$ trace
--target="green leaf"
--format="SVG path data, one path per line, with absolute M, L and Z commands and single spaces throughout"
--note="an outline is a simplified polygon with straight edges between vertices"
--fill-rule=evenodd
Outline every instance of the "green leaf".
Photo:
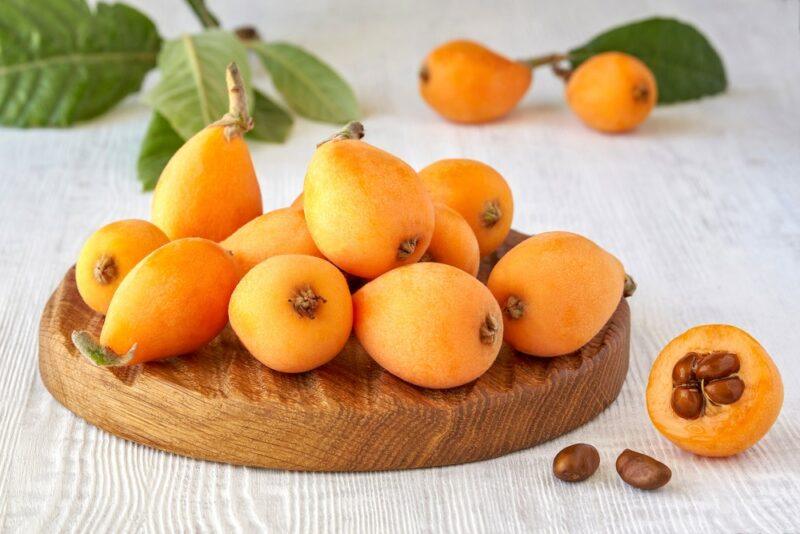
M 209 30 L 195 35 L 186 35 L 166 43 L 158 57 L 161 79 L 158 84 L 146 97 L 151 104 L 183 138 L 187 139 L 206 126 L 222 117 L 228 108 L 228 96 L 225 78 L 226 66 L 232 62 L 236 62 L 245 82 L 249 105 L 252 109 L 253 95 L 250 85 L 250 72 L 246 47 L 229 32 L 221 30 Z
M 587 43 L 569 52 L 569 58 L 574 68 L 595 54 L 608 51 L 619 51 L 638 57 L 652 70 L 656 78 L 659 92 L 658 104 L 666 104 L 695 99 L 723 92 L 728 85 L 722 60 L 706 37 L 691 25 L 670 18 L 650 18 L 612 29 L 595 37 Z
M 262 92 L 255 90 L 254 93 L 255 97 L 253 111 L 254 127 L 247 135 L 254 139 L 266 142 L 277 143 L 283 143 L 287 138 L 291 129 L 293 122 L 291 115 L 283 108 Z
M 127 95 L 138 90 L 146 73 L 154 66 L 160 45 L 160 38 L 154 25 L 145 15 L 127 5 L 99 3 L 95 11 L 91 11 L 84 0 L 1 0 L 0 5 L 0 124 L 22 127 L 43 126 L 64 126 L 102 114 Z
M 247 43 L 258 55 L 271 75 L 274 84 L 292 110 L 303 116 L 313 120 L 339 124 L 360 118 L 357 100 L 350 86 L 330 67 L 308 52 L 296 46 L 286 43 L 267 43 L 259 41 Z
M 204 28 L 216 28 L 220 26 L 220 21 L 208 8 L 204 0 L 186 0 L 187 3 L 199 20 Z
M 158 113 L 154 112 L 141 146 L 137 164 L 138 178 L 142 184 L 143 190 L 148 191 L 154 188 L 164 168 L 171 157 L 184 143 L 184 139 L 174 130 L 166 119 Z

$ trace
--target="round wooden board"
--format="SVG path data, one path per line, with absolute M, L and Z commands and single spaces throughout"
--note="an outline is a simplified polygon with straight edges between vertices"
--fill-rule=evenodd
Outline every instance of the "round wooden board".
M 70 341 L 71 331 L 84 328 L 98 335 L 104 319 L 85 306 L 76 289 L 73 267 L 45 306 L 40 326 L 40 372 L 45 386 L 60 403 L 87 421 L 122 438 L 189 457 L 222 462 L 281 469 L 316 471 L 366 471 L 451 465 L 492 458 L 551 439 L 590 421 L 617 397 L 628 370 L 630 313 L 624 298 L 606 327 L 586 346 L 575 354 L 554 358 L 533 358 L 516 353 L 505 344 L 492 368 L 474 383 L 446 391 L 427 390 L 410 385 L 380 369 L 352 336 L 342 353 L 328 364 L 312 372 L 292 376 L 269 370 L 249 355 L 229 327 L 209 345 L 195 354 L 126 368 L 107 369 L 95 367 L 80 356 Z M 499 256 L 527 236 L 512 231 Z M 484 261 L 480 278 L 485 281 L 493 261 Z

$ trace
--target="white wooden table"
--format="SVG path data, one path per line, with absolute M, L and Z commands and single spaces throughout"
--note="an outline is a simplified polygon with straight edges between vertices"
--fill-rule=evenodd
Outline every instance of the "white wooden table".
M 631 369 L 619 399 L 593 422 L 545 445 L 495 460 L 449 468 L 370 474 L 313 474 L 269 471 L 194 461 L 122 441 L 83 422 L 56 403 L 42 386 L 37 369 L 37 326 L 42 307 L 90 232 L 113 219 L 148 216 L 149 198 L 135 182 L 135 160 L 150 113 L 136 96 L 103 118 L 69 130 L 0 130 L 0 530 L 10 532 L 237 531 L 406 532 L 653 531 L 800 531 L 800 239 L 800 68 L 798 64 L 798 3 L 794 1 L 719 1 L 505 2 L 497 10 L 488 2 L 256 2 L 210 1 L 227 26 L 255 23 L 266 38 L 292 40 L 320 53 L 350 79 L 362 101 L 369 140 L 420 167 L 441 157 L 467 156 L 491 163 L 507 177 L 517 198 L 516 228 L 528 232 L 565 228 L 584 233 L 618 255 L 640 284 L 634 300 Z M 520 109 L 502 123 L 484 127 L 458 127 L 438 119 L 416 94 L 416 68 L 427 50 L 450 37 L 471 36 L 517 57 L 566 48 L 613 24 L 654 14 L 675 15 L 701 26 L 724 56 L 732 88 L 722 97 L 657 110 L 634 135 L 611 137 L 586 130 L 564 106 L 558 81 L 542 71 Z M 717 460 L 695 457 L 679 450 L 655 432 L 646 415 L 643 393 L 651 362 L 664 343 L 690 326 L 708 321 L 737 324 L 755 335 L 773 356 L 783 375 L 787 393 L 781 417 L 763 442 L 736 458 Z M 268 210 L 288 204 L 297 195 L 313 144 L 330 132 L 331 127 L 299 120 L 287 145 L 251 145 Z M 623 485 L 614 471 L 613 460 L 625 446 L 655 455 L 673 468 L 673 481 L 661 491 L 646 494 Z M 556 451 L 578 440 L 596 444 L 603 460 L 598 474 L 583 484 L 567 485 L 553 479 L 549 467 Z M 166 37 L 198 28 L 191 14 L 177 2 L 131 1 L 157 20 Z M 257 83 L 269 86 L 259 67 Z

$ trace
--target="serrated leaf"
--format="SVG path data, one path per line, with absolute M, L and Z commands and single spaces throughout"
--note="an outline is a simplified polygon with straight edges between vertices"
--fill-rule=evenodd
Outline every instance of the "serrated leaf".
M 247 135 L 252 138 L 261 141 L 275 143 L 282 143 L 287 139 L 293 123 L 291 115 L 283 108 L 266 95 L 258 90 L 254 90 L 255 97 L 252 115 L 254 120 L 254 127 Z
M 655 17 L 614 28 L 595 37 L 587 43 L 570 51 L 569 58 L 574 68 L 595 54 L 608 51 L 619 51 L 638 57 L 654 72 L 658 86 L 658 104 L 666 104 L 695 99 L 719 93 L 727 88 L 727 80 L 722 60 L 706 37 L 691 25 L 674 19 Z
M 230 33 L 222 30 L 210 30 L 194 35 L 186 35 L 166 43 L 158 57 L 158 66 L 161 72 L 161 80 L 147 97 L 152 106 L 160 113 L 183 138 L 187 139 L 206 126 L 222 117 L 228 108 L 228 96 L 224 72 L 229 63 L 236 62 L 244 80 L 250 109 L 252 109 L 253 95 L 250 85 L 250 72 L 246 47 Z
M 257 54 L 272 77 L 273 83 L 291 109 L 297 113 L 312 120 L 340 124 L 359 118 L 358 104 L 355 95 L 346 81 L 329 66 L 313 55 L 299 47 L 284 42 L 267 43 L 259 41 L 253 41 L 248 44 Z
M 99 115 L 111 108 L 127 95 L 138 90 L 146 73 L 154 66 L 160 45 L 160 38 L 153 23 L 142 13 L 126 5 L 99 3 L 95 11 L 91 11 L 84 0 L 3 0 L 0 4 L 0 124 L 22 127 L 43 126 L 64 126 Z
M 184 143 L 184 139 L 174 130 L 166 119 L 158 113 L 154 112 L 141 145 L 137 166 L 138 178 L 142 184 L 143 190 L 147 191 L 154 188 L 164 168 L 171 157 Z

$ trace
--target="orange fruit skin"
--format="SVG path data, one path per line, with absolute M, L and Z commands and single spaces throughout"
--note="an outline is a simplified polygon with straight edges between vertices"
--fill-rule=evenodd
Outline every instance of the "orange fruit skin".
M 594 56 L 582 63 L 571 75 L 565 89 L 567 102 L 576 115 L 587 125 L 594 129 L 604 132 L 613 133 L 628 131 L 636 127 L 646 119 L 657 102 L 658 94 L 656 79 L 648 67 L 637 58 L 620 52 L 606 52 Z
M 136 344 L 135 356 L 129 365 L 190 353 L 202 347 L 214 338 L 227 324 L 227 309 L 230 296 L 238 280 L 236 264 L 227 252 L 214 242 L 199 238 L 184 238 L 170 242 L 155 250 L 139 262 L 122 281 L 112 300 L 101 332 L 100 343 L 118 354 L 125 354 Z
M 488 255 L 499 247 L 507 236 L 512 224 L 514 207 L 512 193 L 506 181 L 495 169 L 481 162 L 468 159 L 444 159 L 431 164 L 420 171 L 419 175 L 434 202 L 440 202 L 460 213 L 472 229 L 478 241 L 481 256 Z M 501 211 L 501 218 L 489 227 L 480 216 L 485 210 L 488 202 L 497 202 Z
M 86 304 L 98 313 L 105 314 L 111 300 L 122 280 L 141 259 L 154 250 L 168 242 L 168 238 L 158 227 L 147 221 L 135 219 L 117 221 L 104 226 L 92 234 L 83 245 L 77 261 L 75 274 L 78 291 Z M 116 275 L 108 283 L 101 283 L 94 275 L 95 267 L 102 258 L 112 258 Z
M 368 283 L 353 295 L 354 311 L 354 331 L 359 341 L 373 359 L 390 373 L 410 383 L 427 388 L 449 388 L 463 385 L 480 377 L 494 363 L 502 342 L 502 324 L 499 307 L 486 287 L 474 277 L 457 268 L 443 264 L 426 262 L 395 269 Z M 495 319 L 498 329 L 493 344 L 483 344 L 480 338 L 480 328 L 489 313 Z
M 427 260 L 450 265 L 458 268 L 474 276 L 478 273 L 480 261 L 479 247 L 476 237 L 469 225 L 459 213 L 443 204 L 437 203 L 435 207 L 435 226 L 432 239 L 424 257 L 429 256 Z
M 247 145 L 241 136 L 235 136 L 230 140 L 226 140 L 222 126 L 209 126 L 193 136 L 174 154 L 162 172 L 154 192 L 151 210 L 151 219 L 171 239 L 186 237 L 200 237 L 216 241 L 225 239 L 240 227 L 262 213 L 262 203 L 260 189 Z
M 303 210 L 289 207 L 275 210 L 259 216 L 247 223 L 219 244 L 225 249 L 231 251 L 239 267 L 240 277 L 256 265 L 270 257 L 283 254 L 302 254 L 322 257 L 309 232 L 305 220 Z
M 291 207 L 295 208 L 304 209 L 304 194 L 302 191 L 293 201 L 290 206 Z
M 784 394 L 781 376 L 772 359 L 760 344 L 746 332 L 734 326 L 721 324 L 709 324 L 694 327 L 669 342 L 655 360 L 651 369 L 646 391 L 647 408 L 651 421 L 658 431 L 680 448 L 702 456 L 723 457 L 737 454 L 751 447 L 765 435 L 778 417 L 782 406 Z M 670 403 L 672 388 L 672 371 L 677 361 L 691 351 L 705 353 L 715 350 L 722 350 L 736 353 L 740 362 L 739 377 L 746 383 L 742 396 L 733 404 L 712 406 L 713 413 L 707 413 L 694 420 L 683 419 L 675 414 Z
M 557 231 L 538 234 L 525 240 L 512 249 L 500 259 L 490 274 L 487 285 L 501 306 L 505 307 L 509 297 L 514 296 L 524 301 L 524 312 L 521 318 L 513 319 L 504 313 L 505 339 L 515 349 L 524 353 L 539 356 L 556 356 L 574 352 L 591 340 L 609 320 L 622 298 L 625 275 L 624 267 L 616 258 L 588 239 L 573 233 Z
M 324 142 L 315 152 L 309 165 L 304 184 L 304 208 L 307 225 L 316 245 L 326 258 L 348 273 L 367 279 L 374 278 L 393 268 L 418 261 L 428 247 L 434 228 L 434 207 L 416 172 L 404 162 L 392 155 L 361 141 L 350 140 Z M 410 239 L 417 239 L 413 253 L 403 258 L 398 256 L 399 245 Z
M 334 265 L 317 257 L 298 255 L 283 255 L 269 258 L 248 272 L 236 288 L 231 299 L 229 309 L 230 323 L 242 342 L 255 358 L 271 369 L 289 373 L 305 372 L 327 363 L 341 351 L 350 336 L 352 325 L 352 302 L 350 292 L 344 276 Z M 326 300 L 316 309 L 314 319 L 300 315 L 290 301 L 299 289 L 307 286 Z
M 523 97 L 532 83 L 532 70 L 523 63 L 507 59 L 478 43 L 466 40 L 454 40 L 446 43 L 436 48 L 427 56 L 420 71 L 419 90 L 424 100 L 438 113 L 445 118 L 458 123 L 482 123 L 495 120 L 509 113 Z

